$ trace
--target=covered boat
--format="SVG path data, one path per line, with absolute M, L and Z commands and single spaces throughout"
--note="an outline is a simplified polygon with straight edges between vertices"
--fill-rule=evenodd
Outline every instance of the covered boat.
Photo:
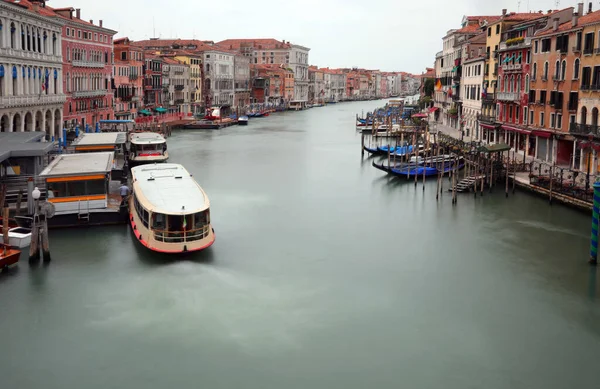
M 166 139 L 160 134 L 153 132 L 140 132 L 131 134 L 130 141 L 129 159 L 132 164 L 152 163 L 159 162 L 165 162 L 168 158 Z

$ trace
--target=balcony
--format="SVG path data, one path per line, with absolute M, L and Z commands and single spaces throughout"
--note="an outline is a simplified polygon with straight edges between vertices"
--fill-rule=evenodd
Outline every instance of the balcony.
M 570 123 L 569 131 L 573 134 L 580 135 L 588 136 L 591 135 L 595 137 L 600 137 L 600 129 L 598 125 L 589 125 L 574 123 Z
M 13 58 L 18 60 L 15 62 L 19 63 L 18 59 L 22 59 L 42 61 L 47 62 L 62 63 L 62 56 L 58 55 L 51 55 L 14 49 L 8 48 L 0 48 L 0 55 L 2 55 Z
M 486 115 L 480 114 L 479 115 L 478 113 L 477 118 L 480 122 L 483 122 L 491 124 L 495 124 L 496 120 L 495 116 Z
M 573 48 L 572 46 L 572 51 L 575 53 L 580 53 L 581 51 L 581 46 L 574 46 Z
M 541 77 L 541 81 L 545 82 L 548 81 L 548 77 L 549 76 L 545 75 Z
M 586 91 L 596 91 L 600 90 L 600 84 L 594 84 L 590 85 L 581 85 L 580 88 L 581 90 Z
M 46 95 L 42 94 L 41 96 L 8 96 L 0 97 L 0 108 L 6 108 L 24 106 L 42 105 L 49 104 L 63 104 L 66 100 L 66 95 Z
M 452 96 L 452 101 L 456 101 L 455 102 L 462 100 L 461 99 L 460 95 L 456 94 L 455 94 L 453 95 Z
M 102 62 L 91 61 L 77 60 L 73 60 L 71 64 L 75 67 L 96 68 L 104 68 L 106 63 Z
M 495 93 L 487 93 L 485 97 L 482 98 L 483 103 L 490 104 L 490 103 L 494 103 L 496 98 Z
M 586 48 L 583 49 L 583 54 L 586 55 L 592 55 L 594 51 L 594 49 L 590 47 Z
M 184 89 L 184 85 L 175 85 L 175 91 L 182 91 Z
M 522 67 L 522 65 L 520 64 L 509 64 L 507 65 L 502 65 L 502 70 L 506 72 L 515 71 L 521 71 Z
M 184 103 L 184 99 L 177 99 L 173 102 L 177 105 L 185 104 Z
M 137 80 L 139 76 L 137 75 L 139 74 L 130 74 L 129 76 L 129 80 Z
M 454 75 L 452 79 L 453 79 L 454 82 L 459 83 L 461 78 L 461 76 L 457 74 L 458 75 Z
M 498 92 L 497 95 L 497 100 L 502 101 L 510 101 L 514 102 L 519 100 L 519 94 L 515 92 Z
M 75 98 L 80 98 L 97 97 L 104 96 L 109 92 L 105 89 L 100 89 L 98 90 L 92 90 L 76 91 L 72 92 L 72 96 Z

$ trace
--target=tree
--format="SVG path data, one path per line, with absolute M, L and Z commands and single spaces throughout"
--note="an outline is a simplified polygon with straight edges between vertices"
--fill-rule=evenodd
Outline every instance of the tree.
M 422 109 L 428 107 L 432 101 L 432 98 L 428 96 L 424 96 L 419 99 L 419 107 Z
M 430 78 L 429 78 L 425 80 L 424 88 L 424 92 L 425 96 L 432 97 L 434 92 L 434 79 Z

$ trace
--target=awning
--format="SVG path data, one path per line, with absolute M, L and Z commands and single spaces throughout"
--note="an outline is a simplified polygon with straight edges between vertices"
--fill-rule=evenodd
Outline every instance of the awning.
M 436 107 L 431 107 L 429 110 L 430 113 L 432 113 L 438 110 L 440 108 Z
M 530 134 L 539 137 L 546 138 L 550 138 L 552 134 L 552 133 L 545 131 L 533 130 Z
M 427 116 L 427 114 L 423 113 L 418 113 L 411 116 L 413 118 L 426 118 Z
M 151 115 L 151 112 L 147 110 L 143 109 L 138 111 L 140 114 L 147 115 Z
M 167 109 L 160 107 L 156 107 L 158 108 L 154 108 L 155 111 L 159 113 L 163 113 L 167 112 Z
M 521 128 L 504 125 L 501 125 L 502 129 L 509 131 L 516 132 L 524 134 L 530 134 L 530 132 L 529 130 L 521 129 Z
M 456 72 L 458 68 L 458 66 L 454 66 L 452 70 L 452 72 Z
M 484 128 L 485 129 L 495 130 L 493 129 L 497 128 L 493 125 L 484 124 L 480 123 L 480 127 Z

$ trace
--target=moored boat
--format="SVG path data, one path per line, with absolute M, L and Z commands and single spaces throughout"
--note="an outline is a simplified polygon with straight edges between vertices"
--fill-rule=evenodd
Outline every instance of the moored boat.
M 2 233 L 0 231 L 0 244 L 6 244 L 13 248 L 25 248 L 30 246 L 31 240 L 31 229 L 23 227 L 15 227 L 8 230 L 8 242 L 6 242 Z
M 165 162 L 168 158 L 166 139 L 160 134 L 153 132 L 140 132 L 131 134 L 130 141 L 129 159 L 132 164 L 137 164 L 161 162 Z
M 129 200 L 130 215 L 130 223 L 135 236 L 141 244 L 153 251 L 164 253 L 182 253 L 202 250 L 209 247 L 214 243 L 215 237 L 210 221 L 210 205 L 208 197 L 201 187 L 192 176 L 182 165 L 169 163 L 152 165 L 143 165 L 132 168 L 132 174 L 133 190 Z
M 19 262 L 21 251 L 19 250 L 10 248 L 8 245 L 0 244 L 0 270 L 6 269 L 14 265 Z
M 249 117 L 244 115 L 245 116 L 241 116 L 236 120 L 238 121 L 238 125 L 248 125 Z

